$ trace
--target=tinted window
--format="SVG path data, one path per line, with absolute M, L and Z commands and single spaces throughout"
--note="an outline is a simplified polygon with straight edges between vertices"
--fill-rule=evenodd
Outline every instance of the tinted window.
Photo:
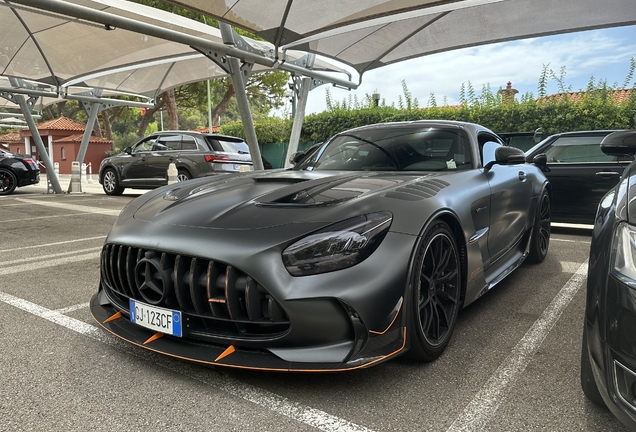
M 299 169 L 338 170 L 391 170 L 414 171 L 434 171 L 467 169 L 471 167 L 471 149 L 469 139 L 463 130 L 454 128 L 408 127 L 389 128 L 361 130 L 339 135 L 330 141 L 326 147 L 321 148 L 318 152 L 300 165 Z
M 136 153 L 146 151 L 151 151 L 153 148 L 154 142 L 155 144 L 156 137 L 150 137 L 143 141 L 135 145 L 135 146 L 132 150 L 133 153 Z
M 616 160 L 614 156 L 604 154 L 601 149 L 600 143 L 604 136 L 583 136 L 577 137 L 569 136 L 565 136 L 559 138 L 551 144 L 549 148 L 545 151 L 548 163 L 581 163 L 610 162 Z
M 182 149 L 185 150 L 197 150 L 197 145 L 195 140 L 194 137 L 190 136 L 183 136 L 182 139 Z
M 248 144 L 242 141 L 236 142 L 232 141 L 218 140 L 222 148 L 222 151 L 234 153 L 249 154 L 249 149 Z
M 181 136 L 177 135 L 173 135 L 169 136 L 160 136 L 154 146 L 153 150 L 157 151 L 174 150 L 179 150 L 181 143 Z

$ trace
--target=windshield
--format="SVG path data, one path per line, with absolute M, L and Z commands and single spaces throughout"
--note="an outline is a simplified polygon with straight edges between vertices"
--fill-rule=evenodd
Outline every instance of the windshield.
M 296 169 L 307 170 L 393 171 L 439 171 L 468 169 L 472 167 L 472 161 L 470 141 L 464 130 L 453 127 L 424 127 L 420 125 L 411 127 L 391 127 L 377 128 L 347 132 L 336 136 L 325 146 L 299 165 Z

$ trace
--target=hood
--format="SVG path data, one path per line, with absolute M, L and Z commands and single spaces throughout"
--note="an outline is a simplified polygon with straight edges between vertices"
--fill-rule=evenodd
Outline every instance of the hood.
M 342 213 L 330 211 L 336 206 L 345 207 L 396 188 L 415 179 L 422 179 L 422 174 L 415 177 L 395 174 L 360 172 L 314 171 L 281 171 L 270 173 L 258 172 L 199 182 L 189 182 L 164 187 L 164 192 L 149 200 L 136 211 L 134 218 L 138 220 L 170 225 L 224 229 L 259 229 L 306 221 L 336 222 L 344 217 Z

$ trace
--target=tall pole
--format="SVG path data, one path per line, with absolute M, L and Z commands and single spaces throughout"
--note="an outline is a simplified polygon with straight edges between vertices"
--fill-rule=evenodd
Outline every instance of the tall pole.
M 38 152 L 47 171 L 47 179 L 50 183 L 55 194 L 62 194 L 64 193 L 59 182 L 59 180 L 55 174 L 54 167 L 43 143 L 36 125 L 33 119 L 30 115 L 30 109 L 23 95 L 13 95 L 20 106 L 22 112 L 25 116 L 25 118 L 33 139 L 35 142 Z
M 293 120 L 292 128 L 289 145 L 285 162 L 285 167 L 289 169 L 292 165 L 289 159 L 293 153 L 297 152 L 300 136 L 305 115 L 305 111 L 312 78 L 304 77 L 301 80 L 299 92 L 299 96 Z

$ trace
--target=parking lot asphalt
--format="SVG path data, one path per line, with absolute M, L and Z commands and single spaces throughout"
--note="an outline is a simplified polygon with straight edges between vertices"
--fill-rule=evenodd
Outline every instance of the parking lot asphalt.
M 106 196 L 97 182 L 83 186 L 83 192 L 63 195 L 46 194 L 46 182 L 17 190 L 13 195 L 0 197 L 0 404 L 0 431 L 123 430 L 266 431 L 624 431 L 624 427 L 605 409 L 586 401 L 578 383 L 587 263 L 590 240 L 589 230 L 554 229 L 548 258 L 540 265 L 524 265 L 460 314 L 453 338 L 444 355 L 432 363 L 420 364 L 399 358 L 368 369 L 336 374 L 289 374 L 210 368 L 172 359 L 130 345 L 99 329 L 88 310 L 88 301 L 98 288 L 100 249 L 122 206 L 144 191 L 127 191 L 120 197 Z

